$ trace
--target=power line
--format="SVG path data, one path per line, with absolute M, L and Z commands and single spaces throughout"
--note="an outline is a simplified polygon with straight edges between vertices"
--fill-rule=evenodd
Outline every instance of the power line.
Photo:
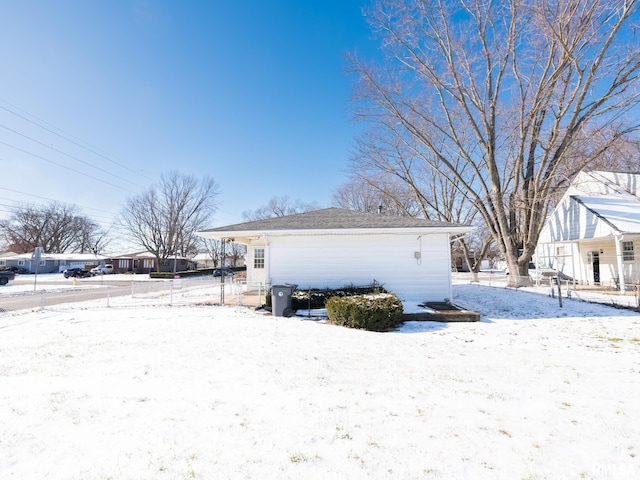
M 29 118 L 28 117 L 6 107 L 0 104 L 0 108 L 34 125 L 63 139 L 100 157 L 130 172 L 152 181 L 153 179 L 121 163 L 116 161 L 109 157 L 95 150 L 96 147 L 89 148 L 86 144 L 84 145 L 69 138 Z M 10 105 L 14 108 L 20 110 L 19 108 L 1 99 L 0 102 Z M 37 118 L 34 115 L 28 114 L 30 117 Z M 42 120 L 40 121 L 47 123 Z
M 20 191 L 4 187 L 0 187 L 0 190 L 3 190 L 18 194 L 37 198 L 53 202 L 58 202 L 58 200 L 47 197 L 41 196 Z M 65 203 L 77 206 L 81 208 L 89 210 L 93 210 L 107 214 L 112 215 L 116 215 L 116 213 L 105 210 L 99 209 L 92 207 L 88 207 L 68 202 L 60 202 Z M 3 199 L 11 201 L 16 202 L 16 200 L 10 198 L 0 197 L 0 199 Z
M 45 143 L 19 132 L 4 125 L 0 124 L 0 127 L 20 136 L 54 151 L 61 154 L 73 159 L 83 164 L 96 169 L 102 172 L 115 177 L 126 182 L 136 185 L 135 183 L 130 180 L 112 173 L 99 167 L 94 166 L 94 165 L 68 153 L 62 151 L 50 145 L 46 145 Z
M 53 164 L 60 167 L 79 174 L 92 179 L 123 190 L 128 191 L 127 189 L 123 187 L 93 176 L 82 172 L 54 161 L 33 153 L 7 143 L 0 140 L 0 144 L 2 144 L 26 154 Z M 9 161 L 1 157 L 0 160 L 4 160 Z
M 103 224 L 111 226 L 114 222 L 115 217 L 117 217 L 117 213 L 92 207 L 89 207 L 69 202 L 60 202 L 70 205 L 75 206 L 83 210 L 91 210 L 99 212 L 99 214 L 91 213 L 90 214 L 91 219 Z M 12 202 L 14 204 L 0 204 L 0 207 L 5 207 L 8 209 L 0 209 L 0 212 L 3 212 L 7 214 L 13 214 L 18 206 L 17 207 L 18 200 L 12 198 L 0 197 L 0 199 Z M 46 197 L 28 193 L 4 187 L 0 187 L 0 190 L 4 190 L 10 192 L 52 202 L 58 202 L 58 200 Z

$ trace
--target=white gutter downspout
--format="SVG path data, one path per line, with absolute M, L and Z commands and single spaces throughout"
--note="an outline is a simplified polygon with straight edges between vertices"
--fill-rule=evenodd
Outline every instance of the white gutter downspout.
M 576 288 L 576 263 L 581 261 L 580 257 L 580 253 L 579 246 L 576 242 L 571 242 L 571 256 L 572 270 L 573 288 L 574 292 Z M 577 249 L 577 254 L 575 253 Z
M 265 242 L 265 287 L 268 291 L 268 289 L 271 284 L 270 271 L 270 251 L 268 237 L 266 233 L 262 235 Z
M 624 294 L 626 290 L 625 283 L 623 264 L 622 241 L 623 237 L 621 235 L 617 235 L 615 238 L 617 265 L 619 276 L 619 289 L 621 294 Z
M 452 283 L 452 276 L 451 267 L 447 268 L 448 274 L 448 279 L 449 299 L 450 304 L 454 304 L 453 294 Z M 451 233 L 447 233 L 447 240 L 449 247 L 449 251 L 451 248 Z

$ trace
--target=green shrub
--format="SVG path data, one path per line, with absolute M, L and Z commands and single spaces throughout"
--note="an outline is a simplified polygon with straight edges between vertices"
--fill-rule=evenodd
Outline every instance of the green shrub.
M 330 322 L 334 324 L 360 329 L 375 331 L 389 331 L 394 329 L 400 324 L 403 311 L 402 303 L 398 297 L 393 294 L 383 293 L 351 296 L 334 296 L 328 299 L 326 303 L 327 314 Z
M 150 272 L 149 275 L 150 278 L 159 279 L 173 279 L 176 274 L 181 278 L 199 276 L 212 275 L 214 269 L 200 269 L 198 270 L 179 271 L 175 274 L 172 272 Z
M 374 280 L 373 284 L 363 286 L 347 285 L 340 288 L 318 288 L 296 289 L 292 295 L 292 310 L 309 309 L 320 309 L 325 308 L 326 301 L 330 298 L 336 296 L 342 297 L 347 296 L 380 293 L 388 293 L 380 284 Z M 268 290 L 266 297 L 265 305 L 271 308 L 271 290 Z
M 314 309 L 325 308 L 326 303 L 329 298 L 336 296 L 340 297 L 378 293 L 387 293 L 385 289 L 378 283 L 374 281 L 374 284 L 362 286 L 348 285 L 338 288 L 317 288 L 299 289 L 295 291 L 292 296 L 292 307 L 294 310 L 301 309 Z

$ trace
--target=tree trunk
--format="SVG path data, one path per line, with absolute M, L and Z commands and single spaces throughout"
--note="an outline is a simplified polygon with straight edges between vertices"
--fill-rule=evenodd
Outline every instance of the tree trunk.
M 529 287 L 533 285 L 531 278 L 528 271 L 528 261 L 524 263 L 516 262 L 512 264 L 510 261 L 508 264 L 508 275 L 507 286 L 514 288 Z

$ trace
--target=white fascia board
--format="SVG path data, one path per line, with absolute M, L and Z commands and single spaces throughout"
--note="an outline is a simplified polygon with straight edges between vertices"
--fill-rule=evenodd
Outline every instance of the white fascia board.
M 460 234 L 467 233 L 475 229 L 475 227 L 469 226 L 443 226 L 445 227 L 401 228 L 369 228 L 347 229 L 318 229 L 300 230 L 296 229 L 286 230 L 271 230 L 259 231 L 255 230 L 243 231 L 212 231 L 197 232 L 196 234 L 204 238 L 217 239 L 227 239 L 232 238 L 241 243 L 245 239 L 256 239 L 265 236 L 271 237 L 286 236 L 306 236 L 329 235 L 382 235 L 386 234 L 401 235 L 413 234 L 420 236 L 435 234 L 452 233 Z

